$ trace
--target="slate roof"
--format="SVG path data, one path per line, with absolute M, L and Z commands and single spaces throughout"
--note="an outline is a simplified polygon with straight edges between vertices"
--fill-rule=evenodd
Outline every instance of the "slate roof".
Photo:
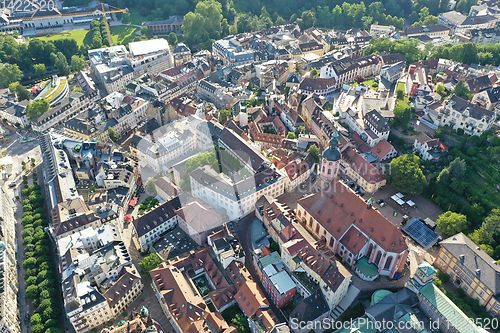
M 441 247 L 445 249 L 458 260 L 457 265 L 465 270 L 465 272 L 471 272 L 477 279 L 476 270 L 480 270 L 479 280 L 496 295 L 500 294 L 500 265 L 492 258 L 482 250 L 470 239 L 462 233 L 459 233 L 440 242 Z M 461 263 L 460 256 L 464 256 L 463 264 Z

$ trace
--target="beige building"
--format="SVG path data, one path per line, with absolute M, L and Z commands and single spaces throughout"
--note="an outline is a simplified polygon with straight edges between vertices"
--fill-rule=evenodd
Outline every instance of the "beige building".
M 7 333 L 17 333 L 21 332 L 20 322 L 17 317 L 18 313 L 18 301 L 17 296 L 19 283 L 16 256 L 16 232 L 15 228 L 16 224 L 13 208 L 15 206 L 12 200 L 4 190 L 0 188 L 0 214 L 2 218 L 0 238 L 0 263 L 2 267 L 2 275 L 0 279 L 0 332 Z
M 450 276 L 450 280 L 454 285 L 463 289 L 468 296 L 477 300 L 481 306 L 485 306 L 487 311 L 494 317 L 498 317 L 500 313 L 500 287 L 498 282 L 500 274 L 500 265 L 487 254 L 463 233 L 459 233 L 440 242 L 441 247 L 434 264 L 439 269 Z

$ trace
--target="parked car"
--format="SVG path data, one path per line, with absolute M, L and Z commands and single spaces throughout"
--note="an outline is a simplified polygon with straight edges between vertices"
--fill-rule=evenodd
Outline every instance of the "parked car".
M 350 182 L 348 185 L 349 188 L 352 188 L 354 186 L 354 182 Z

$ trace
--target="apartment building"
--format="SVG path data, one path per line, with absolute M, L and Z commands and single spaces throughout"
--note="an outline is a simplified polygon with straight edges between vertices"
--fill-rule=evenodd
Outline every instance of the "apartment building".
M 352 130 L 359 134 L 362 139 L 371 147 L 373 147 L 383 140 L 387 140 L 389 136 L 390 130 L 389 122 L 375 109 L 365 113 L 361 110 L 354 108 L 349 108 L 345 114 L 344 120 L 351 130 Z
M 447 156 L 448 147 L 437 138 L 434 139 L 429 137 L 426 133 L 421 133 L 416 136 L 414 143 L 414 149 L 423 160 L 438 160 L 443 158 Z
M 178 218 L 176 212 L 176 211 L 182 207 L 181 198 L 176 197 L 154 208 L 150 211 L 132 221 L 133 228 L 132 233 L 132 239 L 137 248 L 142 252 L 147 252 L 152 245 L 160 238 L 163 233 L 172 229 L 177 225 Z
M 488 110 L 478 105 L 475 105 L 468 101 L 460 97 L 454 95 L 446 101 L 444 107 L 440 113 L 439 126 L 448 125 L 454 129 L 463 129 L 467 134 L 474 135 L 479 135 L 493 126 L 496 118 L 496 112 Z
M 310 297 L 316 290 L 320 290 L 324 297 L 329 310 L 334 310 L 346 294 L 351 281 L 352 276 L 346 268 L 341 263 L 337 262 L 333 253 L 324 247 L 316 248 L 312 245 L 302 238 L 298 238 L 290 240 L 282 245 L 281 250 L 281 258 L 286 267 L 297 286 L 297 292 L 304 298 Z
M 223 39 L 213 42 L 212 47 L 212 51 L 214 56 L 219 57 L 223 61 L 224 65 L 233 67 L 236 66 L 244 65 L 253 63 L 255 58 L 254 54 L 254 50 L 246 48 L 241 44 L 240 35 L 237 36 L 229 36 Z
M 146 73 L 154 75 L 171 67 L 174 66 L 174 59 L 167 41 L 161 38 L 146 41 L 142 41 L 129 43 L 130 52 L 122 45 L 105 48 L 90 50 L 88 52 L 91 68 L 95 75 L 105 88 L 107 93 L 110 94 L 115 91 L 123 91 L 126 84 L 133 79 L 141 76 Z
M 143 290 L 144 286 L 142 282 L 141 277 L 134 265 L 124 266 L 118 274 L 118 279 L 102 294 L 108 303 L 112 316 L 115 317 L 122 314 L 127 309 L 128 305 L 136 299 L 140 295 Z
M 386 181 L 384 173 L 372 164 L 367 161 L 357 150 L 351 147 L 347 147 L 342 152 L 342 160 L 340 164 L 340 170 L 357 184 L 360 186 L 361 190 L 367 193 L 373 193 L 385 185 L 386 185 Z
M 30 122 L 34 133 L 41 133 L 69 119 L 76 114 L 86 110 L 87 108 L 92 107 L 99 97 L 98 91 L 95 91 L 88 94 L 85 93 L 75 92 L 70 93 L 68 97 L 64 98 L 58 103 L 53 105 L 49 110 Z
M 360 58 L 353 57 L 355 56 L 345 58 L 331 62 L 320 68 L 320 78 L 335 78 L 336 81 L 334 89 L 339 89 L 345 84 L 354 82 L 354 78 L 359 75 L 366 78 L 379 75 L 382 65 L 382 60 L 380 56 L 376 55 L 372 55 Z
M 0 282 L 0 331 L 7 333 L 21 333 L 20 322 L 15 311 L 18 307 L 18 300 L 17 298 L 19 285 L 16 255 L 17 251 L 16 228 L 16 222 L 13 209 L 15 205 L 13 201 L 3 189 L 0 189 L 0 215 L 2 219 L 0 238 L 0 263 L 1 267 Z
M 271 297 L 272 302 L 279 308 L 281 308 L 289 304 L 291 300 L 295 297 L 297 291 L 295 283 L 287 272 L 278 252 L 274 252 L 272 253 L 260 258 L 257 262 L 257 267 L 258 267 L 263 286 L 268 292 Z
M 181 208 L 176 211 L 179 227 L 183 230 L 200 246 L 204 245 L 207 240 L 207 235 L 209 235 L 211 231 L 222 226 L 226 222 L 223 217 L 211 207 L 199 199 L 193 198 L 189 198 L 186 203 L 185 201 Z
M 107 299 L 103 296 L 110 287 L 119 288 L 120 284 L 115 287 L 117 281 L 123 276 L 125 267 L 135 270 L 118 228 L 115 224 L 110 223 L 96 230 L 91 227 L 57 240 L 57 249 L 60 258 L 59 262 L 61 274 L 61 286 L 63 293 L 65 314 L 77 333 L 86 333 L 114 318 L 118 312 L 113 312 Z M 123 292 L 119 293 L 111 304 L 118 303 L 125 307 L 129 305 L 142 289 L 142 287 L 137 287 L 137 282 L 131 285 L 132 289 L 123 288 Z M 126 282 L 121 280 L 122 285 Z
M 115 130 L 116 134 L 120 136 L 129 131 L 134 129 L 147 118 L 147 111 L 150 102 L 138 97 L 123 94 L 116 91 L 103 98 L 102 107 L 106 114 L 107 121 L 98 125 L 99 134 L 101 141 L 108 141 L 109 137 L 108 130 L 111 126 Z
M 209 300 L 214 304 L 222 305 L 221 302 L 224 298 L 228 304 L 234 304 L 236 289 L 228 283 L 209 255 L 210 247 L 206 247 L 198 251 L 194 251 L 160 264 L 158 268 L 151 271 L 152 285 L 159 303 L 163 311 L 176 331 L 180 333 L 204 331 L 208 324 L 214 325 L 213 333 L 234 333 L 234 328 L 230 328 L 219 312 L 212 312 L 204 299 Z
M 485 307 L 492 316 L 497 317 L 500 315 L 500 301 L 498 296 L 500 293 L 500 289 L 497 281 L 500 274 L 500 265 L 473 242 L 463 233 L 459 233 L 440 242 L 441 248 L 433 265 L 450 276 L 450 281 L 455 285 L 463 289 L 468 296 L 478 300 L 480 305 Z
M 27 116 L 26 111 L 26 107 L 29 101 L 25 100 L 20 102 L 19 103 L 13 100 L 5 100 L 1 99 L 0 102 L 0 117 L 4 119 L 9 123 L 14 126 L 18 123 L 21 127 L 25 127 L 29 125 L 30 121 Z

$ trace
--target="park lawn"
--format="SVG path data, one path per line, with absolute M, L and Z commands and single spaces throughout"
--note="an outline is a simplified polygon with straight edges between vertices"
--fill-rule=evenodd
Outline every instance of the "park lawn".
M 406 95 L 405 83 L 401 82 L 398 82 L 397 87 L 396 91 L 397 90 L 402 90 Z
M 367 80 L 362 83 L 369 86 L 373 89 L 376 90 L 377 90 L 378 86 L 378 83 L 377 83 L 372 79 L 368 80 Z
M 75 39 L 77 42 L 79 46 L 84 44 L 84 40 L 87 34 L 91 35 L 89 34 L 91 33 L 87 30 L 71 30 L 73 31 L 68 31 L 59 33 L 49 34 L 37 37 L 31 37 L 37 39 L 44 41 L 51 41 L 68 38 L 71 39 Z
M 137 25 L 142 25 L 143 22 L 148 21 L 148 18 L 139 14 L 140 13 L 134 13 L 130 12 L 131 25 L 132 24 Z
M 398 99 L 396 100 L 395 111 L 401 111 L 401 112 L 405 110 L 410 107 L 409 100 L 407 96 L 405 96 L 403 100 Z
M 129 43 L 136 35 L 135 34 L 136 31 L 140 30 L 140 28 L 132 26 L 121 25 L 119 26 L 114 26 L 110 27 L 110 31 L 113 43 L 113 45 L 125 45 Z
M 41 36 L 39 37 L 32 37 L 45 41 L 55 41 L 53 40 L 68 38 L 77 40 L 78 45 L 90 45 L 92 41 L 90 31 L 86 30 L 74 30 L 72 31 L 64 32 Z M 112 26 L 110 29 L 111 36 L 114 45 L 127 44 L 135 37 L 135 32 L 141 28 L 138 27 L 122 25 L 120 26 Z

